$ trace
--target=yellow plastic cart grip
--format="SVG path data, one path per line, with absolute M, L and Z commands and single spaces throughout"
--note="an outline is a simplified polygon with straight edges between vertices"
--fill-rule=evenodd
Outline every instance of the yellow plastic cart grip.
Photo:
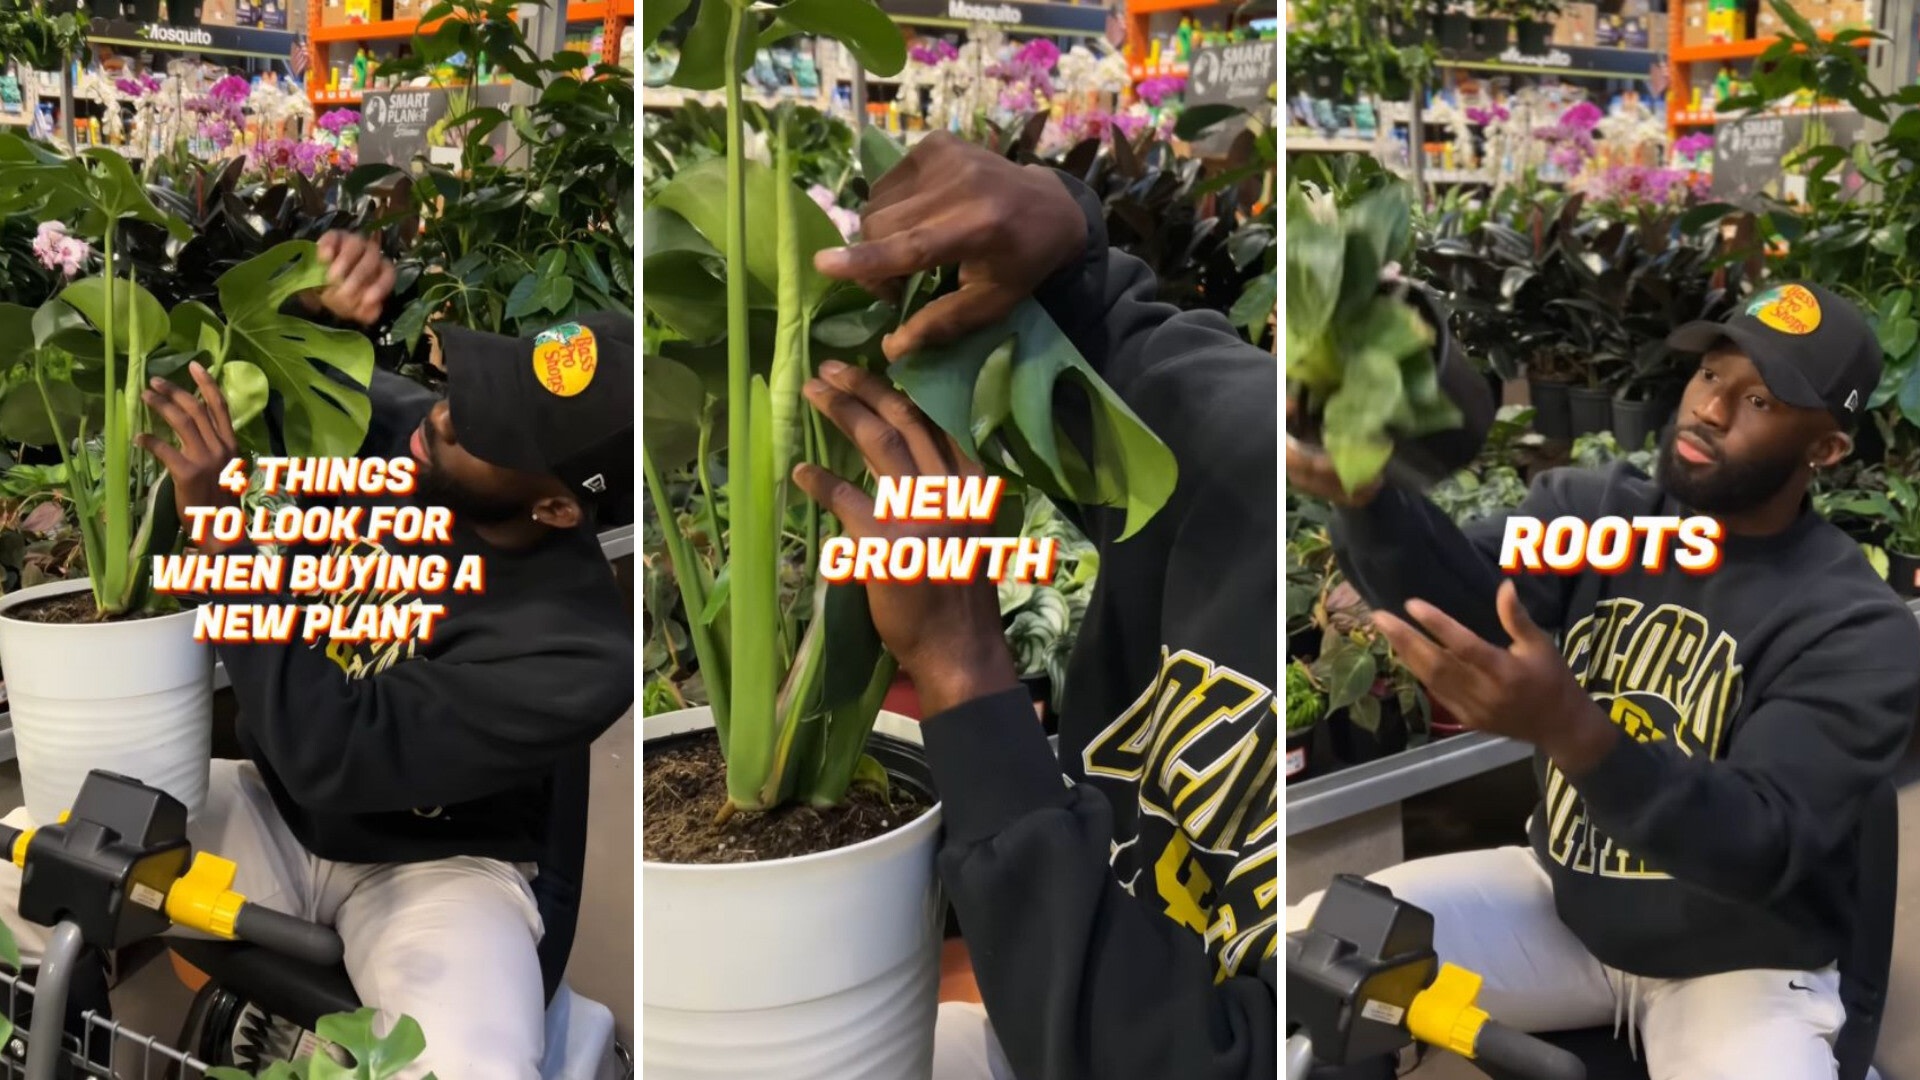
M 169 889 L 166 902 L 167 915 L 174 923 L 227 939 L 235 938 L 235 921 L 246 900 L 243 895 L 231 889 L 236 873 L 236 863 L 201 851 L 196 854 L 192 866 Z
M 1488 1014 L 1474 1004 L 1482 982 L 1481 975 L 1450 964 L 1443 964 L 1433 983 L 1416 995 L 1408 1010 L 1407 1023 L 1410 1032 L 1420 1041 L 1452 1051 L 1468 1059 L 1472 1058 L 1481 1029 L 1489 1019 Z

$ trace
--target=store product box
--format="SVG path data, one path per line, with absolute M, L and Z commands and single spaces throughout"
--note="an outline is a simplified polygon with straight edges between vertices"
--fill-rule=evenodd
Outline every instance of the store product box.
M 1684 0 L 1682 11 L 1683 23 L 1683 35 L 1682 44 L 1686 46 L 1695 46 L 1708 44 L 1708 22 L 1710 8 L 1708 0 Z
M 1670 20 L 1664 15 L 1656 15 L 1648 20 L 1648 47 L 1651 51 L 1663 54 L 1669 52 L 1670 36 Z
M 1649 17 L 1641 15 L 1629 15 L 1624 17 L 1620 46 L 1628 49 L 1647 50 L 1650 46 Z
M 1591 47 L 1595 44 L 1599 16 L 1597 4 L 1589 2 L 1566 3 L 1556 21 L 1553 42 L 1556 46 Z
M 201 0 L 199 21 L 202 26 L 232 27 L 237 25 L 236 0 Z
M 1827 21 L 1825 29 L 1837 33 L 1841 31 L 1854 29 L 1869 30 L 1873 28 L 1873 13 L 1868 0 L 1831 0 L 1826 9 Z
M 309 0 L 309 4 L 318 5 L 319 23 L 323 26 L 340 26 L 350 24 L 345 0 Z
M 391 13 L 389 17 L 396 20 L 419 20 L 431 5 L 430 0 L 391 0 Z

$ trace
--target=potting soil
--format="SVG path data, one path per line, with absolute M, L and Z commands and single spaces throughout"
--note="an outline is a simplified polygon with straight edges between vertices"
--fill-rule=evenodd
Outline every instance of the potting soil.
M 764 861 L 813 854 L 855 844 L 888 833 L 925 814 L 931 807 L 903 785 L 893 784 L 889 802 L 867 786 L 854 786 L 840 806 L 824 809 L 792 804 L 768 812 L 736 813 L 723 825 L 714 820 L 727 799 L 725 767 L 716 736 L 708 731 L 698 737 L 646 753 L 643 773 L 644 857 L 647 861 L 686 864 L 722 864 Z
M 6 617 L 38 624 L 81 624 L 99 622 L 126 622 L 158 617 L 169 612 L 136 611 L 102 618 L 97 611 L 93 594 L 90 590 L 83 590 L 72 594 L 26 603 L 7 611 Z

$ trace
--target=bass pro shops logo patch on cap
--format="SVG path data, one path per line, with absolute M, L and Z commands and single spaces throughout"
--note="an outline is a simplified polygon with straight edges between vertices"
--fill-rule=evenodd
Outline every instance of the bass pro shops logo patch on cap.
M 592 330 L 575 323 L 568 323 L 543 331 L 536 337 L 533 362 L 536 379 L 544 389 L 558 397 L 573 397 L 585 390 L 592 383 L 598 359 L 598 346 Z
M 1823 318 L 1818 299 L 1811 291 L 1800 285 L 1786 285 L 1769 289 L 1754 299 L 1746 312 L 1771 329 L 1796 336 L 1810 334 L 1818 329 Z

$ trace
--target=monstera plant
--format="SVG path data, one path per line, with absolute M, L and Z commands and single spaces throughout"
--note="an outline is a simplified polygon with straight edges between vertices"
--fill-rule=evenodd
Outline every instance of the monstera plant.
M 284 402 L 283 449 L 293 455 L 350 455 L 359 448 L 371 411 L 362 387 L 371 378 L 372 346 L 363 335 L 321 327 L 281 312 L 294 295 L 325 284 L 326 273 L 311 242 L 282 243 L 225 272 L 216 283 L 220 311 L 197 300 L 166 308 L 142 282 L 119 246 L 127 222 L 159 228 L 178 244 L 193 239 L 187 223 L 157 207 L 128 163 L 111 149 L 95 148 L 70 157 L 14 136 L 0 135 L 0 214 L 21 213 L 63 224 L 70 238 L 83 239 L 98 256 L 99 273 L 75 277 L 38 308 L 0 304 L 0 365 L 10 372 L 25 366 L 31 377 L 13 380 L 0 404 L 0 431 L 10 440 L 58 448 L 82 534 L 98 616 L 109 619 L 165 605 L 149 588 L 150 555 L 172 551 L 178 523 L 164 471 L 145 454 L 136 454 L 136 437 L 156 431 L 140 395 L 154 376 L 185 381 L 187 366 L 197 360 L 214 376 L 227 400 L 244 448 L 262 453 L 273 449 L 264 417 L 270 394 Z
M 727 766 L 729 810 L 765 810 L 794 799 L 826 807 L 840 802 L 855 776 L 885 777 L 861 752 L 896 668 L 870 626 L 863 588 L 815 581 L 814 566 L 832 519 L 806 504 L 787 479 L 796 462 L 813 461 L 855 479 L 866 475 L 856 451 L 804 404 L 800 389 L 826 355 L 874 365 L 883 333 L 943 285 L 938 274 L 911 282 L 898 307 L 815 271 L 813 254 L 844 242 L 829 218 L 795 183 L 788 114 L 776 116 L 772 168 L 745 159 L 739 75 L 759 45 L 801 31 L 840 39 L 869 70 L 886 76 L 905 64 L 900 31 L 868 0 L 795 0 L 775 6 L 704 0 L 691 20 L 673 83 L 691 90 L 726 88 L 727 155 L 686 168 L 658 190 L 643 214 L 644 306 L 660 327 L 645 362 L 644 468 L 671 556 Z M 1169 452 L 1101 380 L 1042 309 L 1030 300 L 1001 324 L 895 362 L 886 373 L 970 455 L 1002 475 L 1061 499 L 1125 509 L 1129 535 L 1151 518 L 1172 490 L 1176 471 Z M 665 499 L 668 472 L 696 463 L 704 518 L 690 523 L 709 543 L 698 549 Z M 1092 445 L 1078 448 L 1056 428 L 1055 401 L 1073 386 L 1092 404 Z M 873 184 L 903 155 L 899 146 L 868 128 L 858 149 L 865 180 Z M 665 3 L 645 8 L 647 42 L 687 9 Z M 781 602 L 783 567 L 796 560 L 806 583 L 801 603 Z M 725 446 L 724 492 L 713 482 L 710 458 Z

